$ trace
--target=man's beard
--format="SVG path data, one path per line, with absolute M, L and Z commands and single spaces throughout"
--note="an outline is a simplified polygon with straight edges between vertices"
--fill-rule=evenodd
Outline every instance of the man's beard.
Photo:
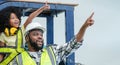
M 31 47 L 33 47 L 35 51 L 38 51 L 43 49 L 44 43 L 42 42 L 43 43 L 42 46 L 38 46 L 36 42 L 34 42 L 29 38 L 30 43 Z

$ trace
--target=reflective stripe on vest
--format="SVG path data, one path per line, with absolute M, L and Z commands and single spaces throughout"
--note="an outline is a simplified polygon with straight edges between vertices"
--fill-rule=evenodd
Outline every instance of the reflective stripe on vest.
M 15 57 L 12 61 L 14 62 L 11 62 L 7 65 L 16 65 L 16 63 L 17 59 Z
M 1 65 L 8 65 L 6 64 L 10 63 L 10 60 L 11 62 L 13 58 L 14 60 L 15 56 L 16 56 L 20 53 L 24 51 L 24 49 L 22 47 L 23 39 L 22 41 L 23 37 L 22 39 L 22 33 L 20 28 L 17 33 L 17 40 L 16 38 L 17 42 L 16 40 L 17 48 L 9 48 L 7 47 L 3 48 L 5 47 L 0 48 L 0 53 L 7 53 L 5 54 L 10 53 L 10 55 L 6 56 L 8 57 L 4 59 L 0 64 Z
M 41 55 L 40 64 L 41 65 L 56 65 L 56 61 L 55 56 L 53 52 L 51 47 L 49 47 L 44 49 L 43 50 L 43 51 Z M 20 65 L 28 65 L 26 64 L 32 65 L 36 65 L 36 62 L 31 58 L 29 54 L 25 51 L 26 52 L 23 52 L 15 58 L 17 58 L 17 64 Z
M 6 53 L 10 53 L 12 54 L 8 55 L 7 59 L 6 57 L 5 60 L 3 60 L 0 64 L 1 65 L 7 65 L 18 53 L 15 49 L 7 48 L 0 48 L 4 51 L 3 52 L 9 51 Z
M 21 30 L 22 29 L 18 30 L 16 42 L 17 44 L 16 43 L 17 47 L 17 52 L 19 52 L 20 53 L 24 51 L 23 46 L 23 35 L 21 31 Z
M 49 58 L 51 62 L 52 65 L 56 65 L 56 59 L 53 51 L 51 46 L 47 47 L 46 48 L 47 52 L 49 56 Z M 41 65 L 42 65 L 43 62 L 43 64 L 43 65 L 47 65 L 45 64 L 44 63 L 45 63 L 47 62 L 43 61 L 48 59 L 44 57 L 46 56 L 42 54 L 44 56 L 40 57 L 43 58 L 41 61 Z M 48 65 L 50 65 L 49 63 Z M 44 59 L 44 58 L 45 58 L 46 59 Z

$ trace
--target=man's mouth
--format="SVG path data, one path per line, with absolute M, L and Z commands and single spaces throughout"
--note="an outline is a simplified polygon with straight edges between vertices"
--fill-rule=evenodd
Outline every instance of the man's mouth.
M 37 41 L 37 43 L 38 45 L 42 45 L 44 43 L 41 41 Z

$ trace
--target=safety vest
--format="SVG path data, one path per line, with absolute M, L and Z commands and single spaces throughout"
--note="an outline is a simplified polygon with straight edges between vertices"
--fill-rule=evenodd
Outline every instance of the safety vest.
M 56 59 L 53 51 L 51 46 L 44 48 L 42 54 L 41 52 L 41 56 L 40 63 L 38 64 L 43 65 L 58 65 L 56 63 Z M 19 65 L 37 65 L 35 61 L 31 58 L 28 52 L 25 51 L 23 52 L 19 55 L 16 57 L 17 63 Z M 11 65 L 12 65 L 12 64 L 11 63 Z
M 12 61 L 18 54 L 24 51 L 23 46 L 23 39 L 21 29 L 19 29 L 17 33 L 16 45 L 18 45 L 14 48 L 8 47 L 4 47 L 0 48 L 0 53 L 3 53 L 8 54 L 6 53 L 10 54 L 0 63 L 0 65 L 6 65 Z

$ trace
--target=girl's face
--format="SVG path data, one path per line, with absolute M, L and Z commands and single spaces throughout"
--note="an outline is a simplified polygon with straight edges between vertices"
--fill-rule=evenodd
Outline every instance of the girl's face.
M 10 26 L 17 28 L 19 27 L 20 21 L 16 15 L 15 13 L 11 13 L 10 16 Z

